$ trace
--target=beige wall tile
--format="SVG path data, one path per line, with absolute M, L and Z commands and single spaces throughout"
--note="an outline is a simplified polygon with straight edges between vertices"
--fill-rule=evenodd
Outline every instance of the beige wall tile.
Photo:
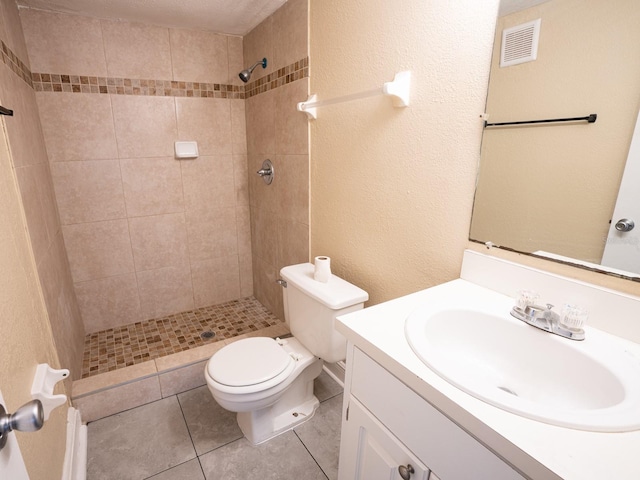
M 250 82 L 263 77 L 271 73 L 277 69 L 273 62 L 274 55 L 273 44 L 273 15 L 263 21 L 250 32 L 243 37 L 243 54 L 245 66 L 242 68 L 247 68 L 256 62 L 266 57 L 268 61 L 266 70 L 259 66 L 254 70 Z
M 248 179 L 249 181 L 248 160 L 247 155 L 237 155 L 233 154 L 234 180 L 236 192 L 236 205 L 249 206 L 249 188 Z M 255 171 L 251 173 L 255 175 Z
M 293 265 L 309 261 L 309 230 L 308 225 L 299 223 L 283 218 L 278 218 L 278 225 L 277 261 L 276 265 L 279 271 L 283 266 Z
M 173 69 L 173 80 L 227 84 L 229 79 L 229 65 L 227 36 L 220 34 L 199 30 L 178 29 L 172 28 L 169 32 L 170 36 L 171 54 Z
M 75 93 L 50 93 L 38 92 L 36 96 L 47 150 L 50 162 L 80 160 L 107 159 L 117 158 L 117 151 L 110 100 L 108 95 L 79 94 Z
M 253 280 L 253 274 L 252 259 L 251 255 L 244 255 L 239 257 L 240 283 L 240 295 L 242 298 L 254 295 Z
M 36 260 L 44 257 L 52 240 L 49 236 L 45 220 L 45 216 L 40 199 L 37 166 L 33 165 L 15 169 L 16 176 L 20 190 L 25 217 L 28 229 L 28 233 Z
M 47 151 L 45 147 L 38 108 L 34 92 L 24 81 L 20 79 L 6 66 L 0 64 L 0 92 L 3 105 L 16 111 L 16 113 L 10 120 L 5 122 L 5 126 L 12 155 L 13 165 L 18 167 L 48 162 Z
M 73 406 L 79 410 L 83 421 L 89 422 L 142 405 L 161 399 L 160 385 L 157 375 L 147 378 L 102 391 L 94 394 L 81 397 L 72 400 Z
M 242 256 L 251 255 L 251 229 L 250 206 L 240 206 L 235 209 L 236 214 L 237 232 L 238 254 Z
M 296 107 L 298 102 L 304 101 L 308 98 L 309 86 L 309 79 L 305 78 L 276 89 L 275 102 L 275 117 L 277 122 L 276 129 L 276 152 L 279 154 L 308 154 L 309 150 L 309 122 L 306 115 L 302 112 L 297 111 Z
M 157 97 L 110 95 L 113 107 L 113 117 L 120 158 L 158 157 L 174 155 L 174 143 L 177 139 L 175 108 L 174 99 L 170 97 Z
M 159 380 L 163 398 L 183 392 L 206 384 L 204 373 L 207 361 L 206 360 L 201 362 L 164 373 L 159 375 Z
M 280 181 L 278 185 L 277 194 L 278 213 L 281 217 L 289 219 L 302 224 L 309 225 L 309 159 L 308 155 L 283 155 L 275 158 L 279 167 L 278 172 Z
M 27 52 L 27 48 L 25 44 L 23 28 L 16 2 L 4 0 L 0 4 L 0 37 L 11 50 L 27 65 L 29 65 L 29 60 Z
M 260 206 L 261 209 L 275 213 L 278 207 L 277 198 L 277 193 L 280 186 L 279 169 L 279 165 L 274 156 L 270 158 L 276 173 L 273 181 L 271 185 L 267 185 L 255 172 L 262 168 L 262 163 L 268 157 L 264 155 L 248 155 L 249 188 L 250 206 Z
M 137 273 L 139 291 L 143 320 L 157 318 L 175 313 L 187 311 L 194 309 L 193 292 L 190 270 L 188 266 L 184 267 L 170 267 Z
M 251 207 L 251 236 L 253 240 L 252 247 L 252 254 L 270 265 L 276 266 L 276 252 L 278 233 L 278 223 L 275 216 L 271 212 L 259 207 Z
M 51 326 L 51 330 L 60 358 L 60 364 L 70 369 L 72 378 L 79 378 L 81 373 L 85 331 L 80 312 L 77 306 L 76 298 L 71 277 L 68 266 L 66 253 L 61 232 L 59 232 L 53 240 L 52 244 L 38 264 L 38 273 Z
M 20 11 L 27 46 L 33 72 L 97 76 L 106 76 L 107 72 L 101 25 L 100 20 L 96 18 L 43 11 L 27 8 Z
M 184 213 L 169 214 L 141 217 L 128 219 L 134 260 L 136 271 L 152 270 L 172 266 L 188 266 L 187 233 Z
M 245 84 L 239 78 L 239 73 L 244 69 L 248 67 L 244 65 L 243 54 L 243 38 L 238 36 L 227 36 L 228 44 L 229 72 L 229 84 L 241 86 Z
M 231 207 L 235 206 L 236 198 L 234 179 L 233 157 L 229 155 L 218 155 L 214 156 L 201 156 L 194 160 L 181 161 L 183 183 L 185 199 L 185 208 L 191 214 L 218 208 Z
M 52 178 L 49 163 L 34 164 L 39 197 L 42 207 L 43 215 L 50 240 L 60 231 L 60 222 Z
M 195 303 L 197 308 L 221 303 L 239 298 L 240 294 L 239 264 L 237 255 L 236 255 L 199 262 L 192 263 L 192 273 Z
M 281 68 L 308 56 L 308 0 L 289 0 L 273 14 L 273 51 L 274 67 Z
M 138 296 L 137 281 L 134 273 L 120 275 L 83 282 L 75 283 L 75 289 L 85 328 L 87 334 L 136 322 L 141 321 L 140 304 Z
M 63 232 L 73 278 L 76 283 L 84 281 L 133 272 L 134 266 L 127 221 L 124 219 L 63 226 Z
M 212 208 L 198 212 L 187 211 L 188 250 L 191 263 L 238 254 L 238 233 L 235 207 L 225 207 L 223 208 Z
M 120 162 L 127 212 L 130 217 L 180 212 L 184 210 L 184 205 L 180 162 L 172 157 L 160 157 L 154 158 L 122 159 Z
M 225 99 L 175 97 L 177 118 L 178 134 L 179 140 L 194 140 L 198 142 L 198 148 L 200 155 L 216 155 L 232 153 L 231 118 L 231 100 Z
M 145 79 L 157 79 L 168 80 L 172 78 L 170 45 L 168 28 L 124 21 L 101 20 L 103 34 L 108 76 Z
M 269 155 L 276 153 L 276 124 L 277 120 L 275 114 L 275 101 L 277 93 L 276 89 L 247 99 L 245 104 L 246 112 L 246 118 L 247 150 L 250 155 L 256 154 Z
M 254 292 L 255 298 L 274 314 L 278 319 L 284 320 L 284 312 L 281 288 L 276 282 L 279 277 L 279 270 L 254 255 L 253 260 L 253 274 Z
M 99 160 L 92 161 L 58 162 L 51 164 L 51 168 L 56 198 L 60 212 L 60 219 L 62 224 L 71 224 L 122 218 L 126 217 L 125 206 L 119 160 Z
M 232 153 L 237 154 L 246 154 L 247 152 L 246 123 L 245 110 L 245 100 L 230 100 L 231 114 Z

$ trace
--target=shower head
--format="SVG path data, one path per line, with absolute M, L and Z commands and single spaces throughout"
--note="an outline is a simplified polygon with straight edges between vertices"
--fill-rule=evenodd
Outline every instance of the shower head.
M 263 59 L 258 61 L 249 68 L 241 71 L 239 74 L 239 78 L 245 83 L 247 83 L 248 82 L 253 71 L 260 63 L 264 69 L 267 65 L 267 60 L 268 59 L 264 58 Z

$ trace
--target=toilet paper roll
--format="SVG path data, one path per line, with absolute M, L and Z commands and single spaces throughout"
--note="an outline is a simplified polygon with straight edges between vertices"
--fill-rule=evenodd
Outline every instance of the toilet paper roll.
M 319 256 L 315 258 L 314 263 L 315 267 L 314 274 L 314 279 L 320 282 L 327 283 L 331 276 L 330 262 L 330 258 L 326 256 Z

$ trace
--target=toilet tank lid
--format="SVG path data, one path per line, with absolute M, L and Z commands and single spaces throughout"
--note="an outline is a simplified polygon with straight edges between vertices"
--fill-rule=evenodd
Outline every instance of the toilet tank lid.
M 369 297 L 367 292 L 333 274 L 327 283 L 319 282 L 314 279 L 314 265 L 310 263 L 303 263 L 282 268 L 280 272 L 282 277 L 289 284 L 294 285 L 308 295 L 333 310 L 345 308 L 367 301 Z

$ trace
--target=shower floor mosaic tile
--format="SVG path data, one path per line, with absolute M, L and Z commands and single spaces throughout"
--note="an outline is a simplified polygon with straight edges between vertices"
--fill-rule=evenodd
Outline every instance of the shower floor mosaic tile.
M 140 363 L 253 331 L 282 323 L 253 297 L 245 298 L 181 313 L 93 333 L 85 337 L 82 378 L 84 378 Z

